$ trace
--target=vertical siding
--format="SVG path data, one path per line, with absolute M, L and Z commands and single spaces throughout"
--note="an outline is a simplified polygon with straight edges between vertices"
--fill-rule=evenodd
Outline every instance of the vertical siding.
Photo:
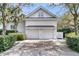
M 23 22 L 21 22 L 19 23 L 17 28 L 18 32 L 25 32 L 25 23 Z

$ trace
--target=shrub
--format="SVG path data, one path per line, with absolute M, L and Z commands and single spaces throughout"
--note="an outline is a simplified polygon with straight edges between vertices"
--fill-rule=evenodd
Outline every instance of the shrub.
M 15 33 L 15 30 L 7 30 L 6 33 L 7 34 L 11 33 Z
M 66 37 L 66 41 L 68 46 L 69 47 L 74 50 L 79 52 L 79 36 L 77 36 L 73 33 L 69 33 Z
M 11 33 L 8 35 L 13 35 L 16 39 L 18 41 L 25 40 L 25 34 L 23 33 Z
M 63 37 L 65 37 L 65 34 L 69 33 L 74 32 L 74 29 L 68 28 L 64 27 L 66 28 L 59 29 L 56 31 L 61 32 L 63 32 Z
M 0 36 L 2 33 L 2 29 L 0 29 Z
M 7 34 L 11 33 L 15 33 L 15 30 L 7 30 L 6 33 Z M 0 29 L 0 36 L 2 33 L 2 29 Z
M 4 51 L 12 47 L 15 41 L 16 41 L 14 37 L 11 35 L 0 35 L 0 52 Z

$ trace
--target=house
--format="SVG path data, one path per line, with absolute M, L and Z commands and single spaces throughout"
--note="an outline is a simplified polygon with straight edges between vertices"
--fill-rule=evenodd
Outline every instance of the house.
M 27 38 L 33 38 L 46 39 L 56 39 L 57 37 L 57 32 L 58 34 L 57 29 L 57 21 L 59 18 L 55 15 L 53 14 L 48 10 L 41 6 L 37 8 L 26 16 L 26 19 L 20 22 L 19 23 L 17 28 L 18 32 L 22 32 L 26 33 Z M 13 29 L 14 28 L 13 24 L 14 25 L 13 23 L 10 23 L 6 25 L 8 27 L 5 27 L 9 30 Z M 61 35 L 62 37 L 62 34 Z M 59 35 L 59 37 L 60 37 L 60 36 Z

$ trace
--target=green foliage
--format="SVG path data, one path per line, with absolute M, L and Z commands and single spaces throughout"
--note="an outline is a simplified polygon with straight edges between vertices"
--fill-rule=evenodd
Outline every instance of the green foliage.
M 0 35 L 0 52 L 2 52 L 12 47 L 16 40 L 15 37 L 14 37 L 11 35 Z
M 61 32 L 63 32 L 63 36 L 64 38 L 66 33 L 74 32 L 74 29 L 68 28 L 64 27 L 66 28 L 59 29 L 56 31 Z
M 61 20 L 58 21 L 57 25 L 58 27 L 56 28 L 60 29 L 66 27 L 73 28 L 74 27 L 74 23 L 72 22 L 75 22 L 71 19 L 73 19 L 73 17 L 70 12 L 66 12 L 68 13 L 63 13 L 65 14 L 61 16 Z
M 11 33 L 15 33 L 15 30 L 7 30 L 6 33 L 7 34 Z
M 2 34 L 2 30 L 0 28 L 0 36 Z
M 70 33 L 66 36 L 66 40 L 68 47 L 72 48 L 71 49 L 79 52 L 79 36 L 76 36 L 75 33 Z
M 18 41 L 25 40 L 25 34 L 23 33 L 11 33 L 8 35 L 13 35 L 16 39 Z
M 12 20 L 9 20 L 15 24 L 15 31 L 17 31 L 17 27 L 19 22 L 23 21 L 26 17 L 25 18 L 25 14 L 23 14 L 23 12 L 19 5 L 12 7 L 10 11 L 11 11 L 11 15 L 10 19 Z
M 74 37 L 75 35 L 76 37 L 75 32 L 73 32 L 66 34 L 66 37 L 70 36 L 68 37 Z
M 7 34 L 11 33 L 15 33 L 15 30 L 7 30 L 6 33 Z M 2 33 L 2 29 L 0 29 L 0 36 Z

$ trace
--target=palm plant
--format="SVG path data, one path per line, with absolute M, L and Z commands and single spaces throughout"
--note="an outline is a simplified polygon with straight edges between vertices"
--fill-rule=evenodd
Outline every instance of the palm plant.
M 10 17 L 12 22 L 14 23 L 15 27 L 15 32 L 17 32 L 17 27 L 19 22 L 23 20 L 25 17 L 25 15 L 23 13 L 21 8 L 19 7 L 21 6 L 15 6 L 17 7 L 13 7 L 11 10 L 11 17 Z
M 8 15 L 9 17 L 9 6 L 7 5 L 10 5 L 6 3 L 2 3 L 1 5 L 0 3 L 0 11 L 1 15 L 0 13 L 1 18 L 0 19 L 2 22 L 3 27 L 3 31 L 2 34 L 5 35 L 6 33 L 6 27 L 7 19 L 6 19 Z

